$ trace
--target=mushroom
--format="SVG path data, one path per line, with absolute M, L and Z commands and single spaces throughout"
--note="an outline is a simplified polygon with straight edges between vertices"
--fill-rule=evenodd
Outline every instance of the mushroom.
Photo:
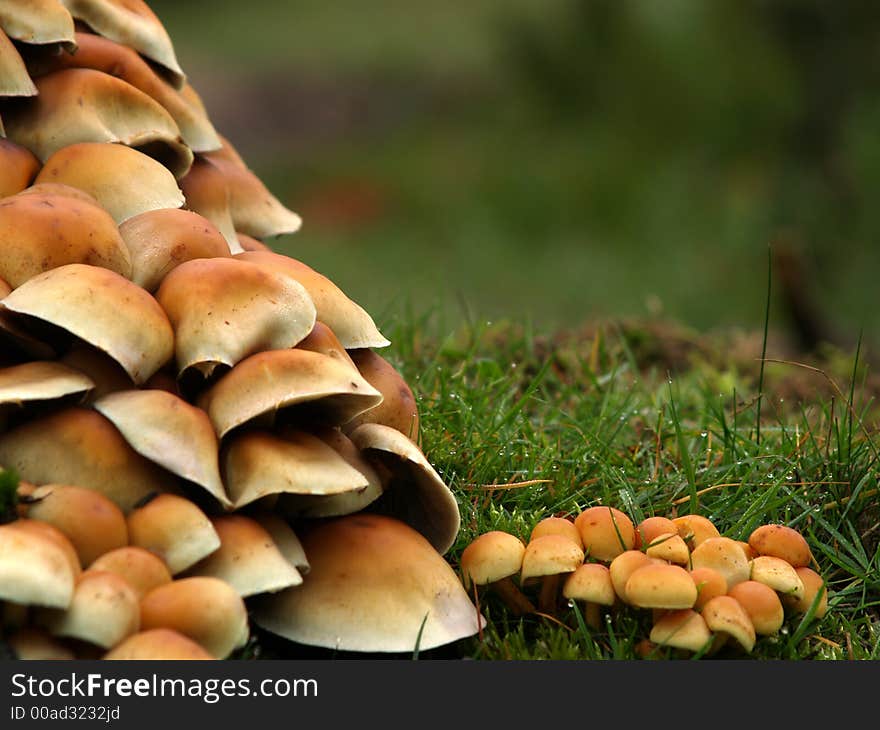
M 31 151 L 7 139 L 0 137 L 0 199 L 17 194 L 30 185 L 40 168 L 40 162 Z
M 679 533 L 689 546 L 692 551 L 707 539 L 721 537 L 721 534 L 712 522 L 707 518 L 700 515 L 693 514 L 689 515 L 683 515 L 675 518 L 671 521 L 676 525 Z
M 645 546 L 653 542 L 658 536 L 673 533 L 677 533 L 677 526 L 671 519 L 660 516 L 654 516 L 643 519 L 636 527 L 635 534 L 636 536 L 635 547 L 641 549 Z
M 689 571 L 692 578 L 698 590 L 698 596 L 694 606 L 695 611 L 701 611 L 707 602 L 713 598 L 720 595 L 726 595 L 728 591 L 727 581 L 723 574 L 712 568 L 706 567 L 698 567 Z
M 532 530 L 529 537 L 530 541 L 547 534 L 558 534 L 566 537 L 583 549 L 583 545 L 580 533 L 572 521 L 563 517 L 552 516 L 540 519 Z
M 22 517 L 4 526 L 9 528 L 29 533 L 52 543 L 60 549 L 74 579 L 78 577 L 82 571 L 82 566 L 75 548 L 66 535 L 54 526 L 46 522 Z M 20 501 L 25 501 L 32 490 L 29 486 L 23 490 L 21 484 L 18 491 Z
M 545 534 L 529 541 L 524 552 L 520 576 L 521 584 L 525 586 L 535 578 L 539 578 L 540 587 L 538 598 L 538 611 L 555 615 L 563 575 L 573 573 L 584 561 L 584 552 L 580 545 L 562 534 Z
M 240 253 L 244 250 L 238 239 L 230 208 L 230 195 L 228 185 L 223 175 L 215 165 L 201 155 L 197 155 L 186 175 L 180 179 L 180 186 L 188 208 L 211 222 L 221 232 L 232 254 Z
M 804 588 L 802 595 L 798 596 L 794 593 L 783 594 L 781 599 L 785 607 L 797 613 L 807 613 L 815 603 L 816 607 L 814 615 L 819 620 L 826 615 L 828 608 L 828 596 L 827 589 L 824 579 L 816 572 L 810 568 L 803 566 L 794 569 Z
M 65 51 L 72 52 L 77 48 L 74 39 L 74 21 L 70 14 L 58 0 L 28 0 L 28 2 L 20 2 L 5 0 L 3 4 L 3 11 L 0 15 L 0 26 L 10 38 L 29 44 L 49 45 L 61 44 Z
M 629 602 L 626 595 L 626 585 L 629 578 L 636 570 L 650 564 L 658 564 L 657 560 L 650 557 L 640 550 L 633 549 L 625 551 L 614 558 L 609 565 L 609 572 L 616 595 L 624 602 Z
M 46 536 L 35 531 L 11 527 L 13 523 L 0 526 L 0 599 L 20 604 L 65 608 L 69 605 L 73 597 L 75 576 L 65 551 L 58 543 Z
M 716 633 L 716 640 L 713 644 L 712 651 L 717 651 L 726 641 L 728 637 L 732 637 L 747 653 L 751 652 L 756 641 L 756 635 L 754 626 L 747 612 L 736 599 L 729 595 L 715 597 L 706 603 L 702 611 L 702 615 L 709 629 Z
M 331 329 L 324 323 L 316 320 L 312 329 L 307 336 L 297 343 L 297 348 L 316 352 L 334 358 L 356 370 L 369 382 L 386 397 L 385 393 L 363 373 L 359 370 L 351 355 L 342 345 Z M 350 428 L 359 423 L 359 418 L 348 423 Z M 381 407 L 381 404 L 370 410 Z
M 690 553 L 684 540 L 676 530 L 675 532 L 662 533 L 652 538 L 645 548 L 645 553 L 650 557 L 659 559 L 682 565 L 687 565 L 690 560 Z
M 752 580 L 748 580 L 737 584 L 730 589 L 729 595 L 737 600 L 745 610 L 753 624 L 756 635 L 775 635 L 781 628 L 784 621 L 784 608 L 778 595 L 773 589 L 766 585 Z
M 728 590 L 738 583 L 750 579 L 750 564 L 741 546 L 735 540 L 725 537 L 715 537 L 704 539 L 698 543 L 691 553 L 691 565 L 693 569 L 700 568 L 711 568 L 722 574 L 727 582 Z
M 580 601 L 584 603 L 584 611 L 586 623 L 598 631 L 600 627 L 600 606 L 611 606 L 615 603 L 616 595 L 612 581 L 609 568 L 601 563 L 583 563 L 567 576 L 562 587 L 562 595 L 570 601 Z
M 805 538 L 797 531 L 787 526 L 779 524 L 767 524 L 756 528 L 749 536 L 748 543 L 758 556 L 771 556 L 779 558 L 785 561 L 795 568 L 808 566 L 812 559 L 811 550 Z
M 26 627 L 15 632 L 5 640 L 13 652 L 16 658 L 20 660 L 73 660 L 75 657 L 74 653 L 44 630 L 31 627 Z
M 172 578 L 167 566 L 161 558 L 144 548 L 128 545 L 104 553 L 88 566 L 89 570 L 115 573 L 125 580 L 134 590 L 139 600 L 151 590 L 161 585 L 171 582 Z
M 582 511 L 573 522 L 580 532 L 585 552 L 589 558 L 605 562 L 609 562 L 622 553 L 635 547 L 635 528 L 629 517 L 621 511 L 609 506 L 595 506 Z
M 127 521 L 131 545 L 144 548 L 161 558 L 172 575 L 180 573 L 220 548 L 220 539 L 209 519 L 197 505 L 186 498 L 169 494 L 160 494 L 130 512 Z
M 697 599 L 697 588 L 689 573 L 679 566 L 661 563 L 654 563 L 636 569 L 627 580 L 624 590 L 627 602 L 637 607 L 656 609 L 678 609 L 693 608 Z
M 805 591 L 804 584 L 793 566 L 781 558 L 762 555 L 751 561 L 750 579 L 766 585 L 784 595 L 790 595 L 796 598 L 802 597 Z
M 35 97 L 38 92 L 26 69 L 24 62 L 13 44 L 4 32 L 0 29 L 0 99 L 7 97 Z
M 262 628 L 296 642 L 343 651 L 384 652 L 411 652 L 416 649 L 427 650 L 476 634 L 485 624 L 453 570 L 422 535 L 401 521 L 380 515 L 356 514 L 307 524 L 299 535 L 312 568 L 302 585 L 256 597 L 252 617 Z
M 532 613 L 537 609 L 513 582 L 512 577 L 521 571 L 526 546 L 520 539 L 509 533 L 499 530 L 491 530 L 480 535 L 471 542 L 461 554 L 460 565 L 464 587 L 469 591 L 472 586 L 487 586 L 496 593 L 515 616 Z
M 94 382 L 86 375 L 57 361 L 32 361 L 0 369 L 0 414 L 9 406 L 22 406 L 27 403 L 51 401 L 57 401 L 71 397 L 81 401 L 94 387 Z
M 350 357 L 363 377 L 383 395 L 383 401 L 379 405 L 359 415 L 346 426 L 349 430 L 363 423 L 379 423 L 396 429 L 414 441 L 418 443 L 419 431 L 419 419 L 418 408 L 414 394 L 404 378 L 388 361 L 370 348 L 350 350 Z
M 216 659 L 224 659 L 246 644 L 249 635 L 248 616 L 245 604 L 234 588 L 222 580 L 208 576 L 195 576 L 177 579 L 153 589 L 142 598 L 140 604 L 140 631 L 164 628 L 175 631 L 197 643 Z
M 712 640 L 712 635 L 702 615 L 691 608 L 666 611 L 654 624 L 650 633 L 650 641 L 658 645 L 667 646 L 696 653 L 706 650 L 710 647 Z
M 82 373 L 94 384 L 85 402 L 92 403 L 105 395 L 116 391 L 129 390 L 135 387 L 134 382 L 122 366 L 105 352 L 81 340 L 75 340 L 57 361 Z
M 156 628 L 138 632 L 128 637 L 114 647 L 103 656 L 103 660 L 212 660 L 216 659 L 206 649 L 191 639 L 175 630 L 164 628 Z

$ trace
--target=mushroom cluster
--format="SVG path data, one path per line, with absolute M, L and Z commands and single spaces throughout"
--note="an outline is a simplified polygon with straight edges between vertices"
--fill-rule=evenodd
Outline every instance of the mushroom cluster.
M 377 351 L 390 344 L 368 313 L 325 276 L 299 260 L 275 252 L 264 240 L 298 230 L 301 220 L 270 192 L 217 130 L 177 62 L 172 43 L 158 18 L 142 0 L 0 0 L 0 469 L 19 477 L 18 504 L 0 527 L 0 635 L 18 656 L 227 657 L 244 644 L 254 625 L 297 642 L 342 650 L 392 652 L 428 649 L 475 634 L 483 621 L 445 558 L 460 529 L 457 501 L 420 449 L 416 400 L 401 374 Z
M 696 514 L 673 517 L 651 516 L 636 524 L 622 511 L 608 506 L 593 506 L 579 513 L 573 520 L 557 516 L 540 519 L 526 541 L 497 529 L 479 535 L 461 552 L 460 569 L 463 582 L 479 606 L 479 591 L 492 591 L 517 616 L 532 614 L 557 615 L 563 600 L 579 612 L 588 626 L 601 630 L 603 613 L 643 609 L 651 610 L 651 630 L 639 650 L 649 654 L 657 645 L 692 653 L 713 654 L 728 643 L 750 654 L 758 637 L 778 635 L 788 616 L 811 613 L 821 619 L 828 609 L 826 584 L 818 572 L 807 541 L 799 531 L 782 524 L 764 524 L 754 529 L 745 541 L 722 535 L 710 519 Z

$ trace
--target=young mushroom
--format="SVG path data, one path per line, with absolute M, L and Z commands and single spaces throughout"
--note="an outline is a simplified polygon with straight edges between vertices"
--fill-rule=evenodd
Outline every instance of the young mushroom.
M 538 610 L 551 615 L 555 614 L 561 586 L 564 576 L 573 572 L 584 563 L 584 552 L 579 545 L 564 535 L 558 534 L 546 534 L 529 541 L 524 552 L 520 576 L 521 585 L 525 585 L 534 579 L 539 579 Z
M 609 568 L 599 563 L 583 563 L 573 572 L 567 576 L 562 588 L 562 595 L 570 601 L 578 601 L 584 603 L 584 618 L 587 624 L 597 630 L 601 627 L 600 616 L 601 606 L 612 606 L 616 600 L 616 595 L 612 581 Z
M 513 576 L 520 573 L 526 548 L 522 541 L 512 534 L 498 530 L 492 530 L 479 535 L 463 550 L 460 561 L 462 579 L 465 589 L 470 591 L 472 586 L 487 586 L 498 595 L 515 616 L 534 613 L 536 609 L 532 603 L 513 582 Z
M 605 506 L 595 506 L 582 511 L 573 522 L 580 532 L 585 553 L 589 559 L 605 562 L 609 562 L 622 553 L 635 547 L 635 527 L 627 515 L 616 508 Z

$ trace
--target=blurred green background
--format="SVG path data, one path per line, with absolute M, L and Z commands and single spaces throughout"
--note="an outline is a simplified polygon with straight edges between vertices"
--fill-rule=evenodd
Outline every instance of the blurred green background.
M 880 185 L 880 4 L 872 0 L 371 0 L 187 0 L 152 0 L 214 122 L 279 198 L 305 218 L 301 232 L 270 243 L 325 273 L 382 322 L 402 312 L 439 307 L 452 326 L 463 319 L 529 319 L 538 328 L 576 327 L 595 318 L 665 315 L 701 329 L 728 325 L 763 326 L 770 252 L 788 252 L 795 265 L 774 263 L 772 325 L 787 326 L 781 275 L 802 268 L 788 290 L 804 296 L 837 335 L 880 340 L 880 313 L 874 303 L 880 214 L 874 198 Z

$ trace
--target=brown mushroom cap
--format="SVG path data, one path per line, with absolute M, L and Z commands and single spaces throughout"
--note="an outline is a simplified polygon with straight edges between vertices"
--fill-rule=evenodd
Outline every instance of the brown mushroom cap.
M 629 517 L 618 509 L 607 506 L 594 506 L 583 511 L 576 517 L 574 523 L 580 532 L 586 554 L 592 559 L 609 562 L 625 551 L 633 549 L 635 542 L 635 528 Z
M 304 431 L 285 430 L 283 436 L 261 430 L 251 430 L 230 436 L 223 457 L 223 472 L 229 496 L 236 509 L 271 494 L 287 493 L 309 495 L 332 495 L 366 488 L 369 484 L 367 478 L 352 466 L 335 450 L 320 439 Z
M 698 590 L 698 596 L 694 606 L 695 610 L 700 611 L 707 602 L 716 596 L 721 595 L 726 595 L 728 591 L 726 578 L 716 570 L 706 567 L 699 567 L 689 571 L 694 582 Z
M 566 536 L 583 550 L 583 545 L 580 533 L 573 521 L 562 517 L 553 516 L 540 519 L 532 530 L 529 537 L 530 541 L 547 534 L 558 534 Z
M 108 211 L 117 224 L 146 211 L 163 208 L 179 208 L 186 202 L 173 175 L 164 165 L 138 150 L 123 145 L 92 142 L 81 142 L 62 148 L 49 157 L 35 179 L 36 184 L 47 182 L 61 183 L 81 189 L 93 196 L 104 209 Z
M 706 517 L 699 515 L 684 515 L 672 519 L 680 534 L 692 550 L 698 546 L 705 540 L 714 537 L 721 537 L 720 533 L 713 523 Z
M 70 605 L 65 609 L 42 609 L 35 620 L 53 635 L 75 638 L 108 649 L 115 645 L 138 630 L 140 617 L 137 593 L 126 581 L 114 573 L 92 570 L 86 570 L 78 577 Z
M 155 299 L 142 289 L 118 274 L 103 268 L 74 263 L 58 267 L 29 279 L 0 302 L 0 308 L 41 320 L 64 329 L 105 352 L 120 363 L 137 385 L 143 383 L 173 357 L 174 335 L 167 317 Z
M 766 524 L 755 529 L 749 536 L 748 543 L 757 554 L 776 557 L 784 560 L 795 568 L 808 566 L 812 558 L 811 550 L 805 538 L 797 531 L 787 526 L 779 524 Z
M 640 548 L 653 542 L 658 536 L 670 533 L 677 533 L 677 527 L 671 519 L 660 516 L 653 516 L 643 519 L 636 527 L 636 548 Z
M 115 573 L 124 579 L 135 591 L 139 600 L 151 590 L 161 585 L 171 582 L 172 577 L 164 561 L 152 552 L 140 547 L 128 545 L 104 553 L 88 566 L 90 570 L 95 570 Z
M 737 600 L 743 607 L 751 620 L 757 635 L 772 635 L 777 634 L 784 622 L 784 609 L 778 594 L 770 587 L 755 581 L 750 580 L 739 583 L 730 589 L 729 595 Z
M 562 593 L 565 598 L 609 606 L 614 604 L 616 599 L 616 593 L 612 582 L 609 568 L 601 563 L 583 563 L 567 576 L 563 584 Z
M 785 560 L 772 556 L 761 555 L 751 561 L 750 579 L 764 584 L 784 595 L 790 595 L 796 598 L 801 598 L 804 594 L 805 588 L 796 570 Z
M 639 550 L 632 549 L 624 552 L 614 558 L 609 565 L 609 572 L 615 592 L 622 601 L 628 602 L 625 589 L 628 579 L 637 569 L 657 562 Z
M 331 329 L 325 324 L 316 320 L 310 333 L 297 344 L 297 348 L 313 351 L 334 358 L 360 372 L 354 362 L 349 352 L 345 349 Z M 371 382 L 374 387 L 381 390 L 377 385 Z M 369 381 L 365 375 L 361 373 Z
M 40 162 L 31 151 L 7 139 L 0 137 L 0 199 L 17 194 L 29 186 L 40 169 Z
M 75 50 L 74 35 L 74 22 L 70 14 L 58 0 L 1 0 L 0 5 L 0 26 L 10 38 L 29 44 L 49 44 L 62 43 L 68 52 Z
M 656 644 L 685 650 L 696 653 L 708 647 L 712 639 L 712 635 L 703 617 L 692 609 L 685 608 L 666 612 L 658 619 L 652 628 L 649 639 Z
M 72 651 L 43 630 L 32 627 L 25 627 L 17 631 L 7 638 L 6 642 L 12 650 L 18 660 L 72 660 L 76 657 Z
M 687 571 L 676 565 L 656 563 L 644 566 L 634 571 L 627 581 L 624 590 L 627 602 L 640 608 L 676 609 L 693 608 L 698 594 L 695 583 Z
M 222 235 L 210 221 L 194 212 L 176 208 L 163 208 L 142 213 L 127 220 L 119 226 L 119 232 L 131 255 L 132 263 L 131 281 L 151 292 L 155 292 L 166 275 L 177 266 L 192 259 L 220 257 L 227 257 L 231 255 L 228 245 Z
M 310 571 L 310 565 L 300 540 L 288 522 L 277 514 L 270 512 L 255 512 L 250 515 L 269 533 L 274 543 L 288 562 L 304 575 Z
M 799 596 L 792 594 L 783 595 L 782 600 L 785 607 L 798 613 L 807 613 L 819 595 L 814 617 L 820 619 L 824 617 L 828 610 L 828 593 L 823 579 L 819 574 L 809 567 L 797 567 L 795 570 L 804 587 L 803 595 Z
M 29 495 L 26 512 L 28 518 L 52 524 L 68 538 L 76 550 L 81 565 L 85 567 L 105 553 L 128 544 L 128 534 L 125 517 L 121 509 L 111 500 L 95 490 L 71 485 L 50 484 L 38 487 Z
M 670 562 L 682 565 L 688 565 L 690 558 L 690 553 L 684 539 L 679 535 L 677 531 L 666 533 L 660 533 L 650 541 L 645 549 L 646 554 L 650 557 L 666 560 Z
M 509 533 L 498 530 L 492 530 L 481 534 L 468 544 L 461 554 L 460 565 L 464 587 L 469 589 L 472 582 L 477 585 L 485 585 L 514 575 L 520 572 L 526 547 L 520 539 Z
M 574 572 L 584 561 L 584 552 L 579 546 L 566 536 L 558 534 L 547 534 L 532 540 L 527 544 L 523 559 L 521 571 L 521 581 L 526 581 L 531 578 Z
M 60 399 L 72 395 L 83 397 L 94 388 L 94 382 L 82 372 L 56 361 L 35 361 L 25 363 L 0 369 L 0 406 L 7 404 L 21 404 L 33 401 L 44 401 Z
M 220 539 L 209 519 L 197 505 L 185 498 L 168 494 L 161 494 L 133 510 L 128 515 L 129 544 L 147 549 L 162 559 L 173 576 L 180 573 L 220 548 Z
M 14 45 L 4 32 L 0 29 L 0 99 L 7 97 L 34 97 L 38 92 L 27 71 L 25 64 Z
M 747 612 L 736 599 L 729 595 L 713 597 L 703 608 L 702 615 L 711 631 L 733 637 L 746 652 L 750 653 L 756 641 L 755 629 Z
M 269 532 L 262 527 L 259 522 L 244 515 L 234 514 L 213 518 L 212 523 L 222 543 L 218 549 L 189 569 L 187 575 L 212 576 L 223 580 L 237 590 L 240 596 L 245 597 L 267 592 L 273 592 L 292 586 L 300 585 L 304 580 L 294 565 L 289 562 L 275 544 Z
M 229 584 L 217 578 L 205 576 L 195 576 L 175 580 L 152 590 L 141 601 L 141 631 L 161 628 L 171 629 L 196 642 L 217 659 L 227 658 L 232 652 L 246 644 L 249 635 L 248 614 L 243 600 Z
M 138 632 L 128 637 L 114 647 L 103 656 L 103 660 L 214 660 L 215 658 L 202 646 L 186 636 L 171 629 L 158 628 Z
M 61 549 L 75 580 L 82 571 L 82 566 L 75 548 L 66 535 L 53 525 L 40 521 L 21 517 L 7 525 L 8 527 L 34 534 L 43 539 L 47 539 Z M 19 497 L 26 497 L 37 487 L 27 483 L 20 483 L 18 491 Z
M 41 273 L 70 263 L 87 264 L 105 268 L 127 277 L 131 274 L 132 266 L 129 253 L 113 220 L 107 212 L 96 204 L 51 190 L 34 190 L 26 194 L 22 193 L 0 200 L 0 276 L 14 288 Z
M 225 178 L 216 166 L 201 155 L 196 156 L 187 174 L 179 182 L 188 209 L 197 213 L 211 222 L 222 234 L 232 254 L 245 251 L 239 242 L 230 209 L 230 192 Z
M 246 251 L 235 255 L 235 258 L 257 264 L 295 279 L 307 289 L 317 309 L 317 319 L 326 324 L 333 332 L 346 349 L 357 349 L 385 347 L 391 343 L 380 333 L 372 318 L 366 311 L 347 296 L 329 279 L 305 264 L 293 258 L 276 253 L 261 251 Z
M 381 401 L 381 394 L 348 367 L 331 358 L 307 350 L 289 349 L 260 352 L 250 356 L 238 363 L 199 398 L 198 405 L 208 413 L 220 439 L 233 429 L 258 417 L 266 415 L 274 416 L 280 409 L 309 406 L 309 411 L 325 424 L 340 425 Z
M 35 531 L 11 527 L 16 523 L 0 525 L 0 599 L 6 600 L 21 604 L 65 608 L 70 604 L 73 596 L 75 577 L 66 553 L 62 547 L 50 538 Z
M 220 475 L 218 460 L 218 440 L 206 413 L 173 394 L 162 389 L 117 391 L 104 396 L 95 401 L 94 408 L 112 422 L 133 449 L 144 457 L 181 477 L 202 487 L 225 507 L 231 506 Z
M 403 377 L 387 360 L 371 349 L 350 350 L 350 356 L 360 373 L 374 387 L 383 394 L 383 403 L 357 417 L 348 427 L 352 428 L 363 423 L 379 423 L 394 428 L 418 443 L 419 429 L 419 418 L 417 402 L 411 389 Z
M 477 633 L 484 623 L 452 569 L 420 534 L 400 521 L 379 515 L 357 514 L 309 524 L 300 536 L 312 568 L 302 585 L 257 598 L 252 618 L 264 629 L 301 643 L 347 651 L 386 652 L 409 652 L 417 648 L 427 650 Z
M 750 579 L 750 565 L 741 546 L 734 540 L 725 537 L 705 538 L 693 550 L 691 554 L 691 562 L 692 568 L 709 567 L 722 574 L 727 582 L 728 590 L 738 583 Z
M 3 115 L 9 138 L 34 152 L 43 162 L 59 150 L 71 144 L 85 142 L 118 143 L 139 149 L 165 165 L 176 178 L 184 175 L 193 162 L 193 151 L 180 139 L 180 132 L 172 116 L 154 99 L 116 76 L 89 68 L 70 68 L 52 72 L 36 80 L 38 95 Z
M 159 64 L 165 71 L 171 83 L 178 88 L 185 82 L 185 75 L 179 65 L 169 36 L 158 18 L 143 0 L 61 0 L 72 16 L 86 24 L 97 33 L 117 42 L 130 46 L 144 56 Z
M 349 435 L 352 441 L 371 462 L 377 465 L 378 471 L 386 473 L 383 495 L 372 504 L 370 508 L 402 520 L 421 533 L 442 556 L 453 546 L 460 527 L 460 514 L 456 498 L 422 452 L 411 440 L 395 429 L 379 424 L 366 423 L 356 428 Z
M 156 298 L 169 317 L 175 333 L 175 348 L 178 370 L 181 375 L 190 368 L 196 368 L 207 378 L 218 365 L 232 366 L 249 355 L 268 350 L 279 350 L 292 347 L 309 334 L 315 323 L 315 307 L 304 287 L 287 277 L 269 272 L 258 266 L 231 258 L 216 257 L 190 260 L 179 265 L 166 275 L 156 294 Z
M 38 484 L 56 483 L 71 484 L 95 490 L 108 497 L 126 513 L 140 500 L 154 492 L 175 489 L 174 478 L 145 459 L 134 451 L 108 419 L 94 411 L 81 408 L 69 408 L 32 420 L 0 435 L 0 463 L 17 470 L 22 479 Z

